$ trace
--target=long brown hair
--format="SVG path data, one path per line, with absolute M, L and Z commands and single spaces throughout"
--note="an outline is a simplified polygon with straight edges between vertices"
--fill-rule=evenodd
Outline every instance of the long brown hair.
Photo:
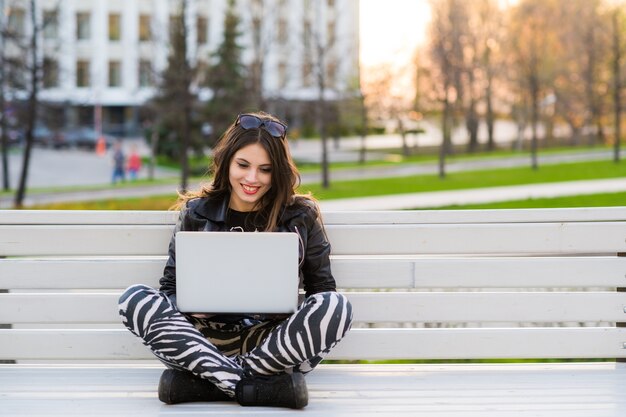
M 203 186 L 199 190 L 180 194 L 178 202 L 172 208 L 179 209 L 185 206 L 186 202 L 191 199 L 203 197 L 219 197 L 226 198 L 230 195 L 231 189 L 229 178 L 229 170 L 231 162 L 236 152 L 248 145 L 256 143 L 260 144 L 267 152 L 271 163 L 271 186 L 267 192 L 257 204 L 260 218 L 266 220 L 264 231 L 273 231 L 276 227 L 282 211 L 286 206 L 305 200 L 313 200 L 310 195 L 301 195 L 296 193 L 296 189 L 300 186 L 301 178 L 290 154 L 286 137 L 282 138 L 274 137 L 262 128 L 245 129 L 235 121 L 228 128 L 219 140 L 213 151 L 213 159 L 210 169 L 213 179 L 210 184 Z M 278 118 L 270 114 L 262 112 L 251 113 L 262 119 L 267 119 L 281 122 Z

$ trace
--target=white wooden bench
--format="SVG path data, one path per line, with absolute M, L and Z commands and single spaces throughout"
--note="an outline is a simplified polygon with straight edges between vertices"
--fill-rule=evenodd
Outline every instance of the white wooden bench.
M 510 364 L 325 364 L 307 377 L 311 401 L 305 412 L 313 416 L 361 415 L 514 416 L 626 416 L 626 366 L 618 361 L 626 357 L 626 293 L 626 259 L 619 255 L 626 250 L 626 207 L 615 208 L 475 211 L 328 212 L 323 215 L 333 249 L 333 269 L 339 287 L 349 295 L 355 311 L 355 326 L 328 359 L 343 360 L 421 359 L 606 359 L 601 362 L 518 363 Z M 0 294 L 0 359 L 11 362 L 0 366 L 0 415 L 153 415 L 293 413 L 287 410 L 245 409 L 225 403 L 165 406 L 156 399 L 156 386 L 162 367 L 118 321 L 116 301 L 122 289 L 136 282 L 157 287 L 177 212 L 0 211 L 0 289 L 9 290 Z

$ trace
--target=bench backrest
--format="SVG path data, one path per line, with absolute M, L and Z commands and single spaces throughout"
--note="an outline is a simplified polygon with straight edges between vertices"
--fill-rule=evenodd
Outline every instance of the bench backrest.
M 332 359 L 465 359 L 494 358 L 626 358 L 626 329 L 620 327 L 626 320 L 626 259 L 618 255 L 626 250 L 626 208 L 471 211 L 324 212 L 324 220 L 333 249 L 332 268 L 339 287 L 353 302 L 356 324 L 343 342 L 330 354 Z M 0 211 L 0 289 L 8 290 L 0 296 L 0 360 L 127 360 L 152 359 L 148 350 L 119 323 L 116 302 L 121 290 L 134 283 L 158 286 L 177 212 L 71 211 Z

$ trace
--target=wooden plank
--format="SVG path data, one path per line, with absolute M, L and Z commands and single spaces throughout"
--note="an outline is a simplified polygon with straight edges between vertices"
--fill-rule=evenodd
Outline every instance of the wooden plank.
M 333 274 L 339 288 L 472 288 L 483 288 L 620 287 L 626 284 L 626 257 L 589 256 L 577 257 L 406 257 L 356 257 L 336 256 L 331 258 Z M 167 258 L 163 256 L 149 257 L 39 258 L 0 259 L 0 289 L 122 289 L 136 283 L 157 287 Z
M 142 283 L 155 287 L 159 285 L 158 281 L 162 275 L 167 258 L 163 256 L 155 257 L 131 257 L 65 258 L 51 259 L 47 258 L 15 259 L 0 259 L 0 288 L 5 289 L 122 289 L 136 283 Z
M 389 359 L 478 359 L 503 358 L 626 358 L 626 328 L 532 328 L 498 329 L 463 328 L 459 329 L 427 329 L 401 328 L 397 329 L 354 329 L 328 354 L 328 359 L 343 359 L 347 360 L 368 359 L 376 360 Z M 46 329 L 42 330 L 10 329 L 0 329 L 0 359 L 31 360 L 129 360 L 152 359 L 152 354 L 138 339 L 125 329 L 71 330 Z
M 554 292 L 544 293 L 534 292 L 492 293 L 484 292 L 426 293 L 382 292 L 345 293 L 353 304 L 354 320 L 358 322 L 449 323 L 483 322 L 518 323 L 589 322 L 626 322 L 626 293 L 596 292 L 580 292 L 576 293 Z M 89 294 L 80 293 L 36 294 L 0 294 L 0 323 L 119 323 L 117 304 L 120 292 Z
M 179 211 L 152 211 L 130 210 L 11 210 L 0 210 L 0 225 L 174 225 L 179 217 Z
M 626 258 L 613 256 L 549 257 L 431 257 L 427 256 L 411 258 L 355 257 L 344 256 L 332 259 L 332 270 L 339 288 L 494 288 L 605 287 L 619 287 L 626 284 Z
M 404 255 L 427 254 L 503 254 L 516 253 L 539 254 L 564 254 L 577 253 L 600 254 L 626 252 L 626 223 L 601 222 L 597 223 L 543 223 L 509 224 L 433 225 L 380 225 L 350 226 L 328 225 L 328 235 L 335 255 Z M 65 255 L 165 255 L 172 232 L 171 226 L 14 226 L 0 226 L 0 256 Z
M 589 208 L 518 209 L 478 210 L 432 210 L 364 211 L 324 212 L 323 216 L 325 224 L 422 224 L 445 223 L 485 223 L 568 222 L 592 221 L 590 222 L 621 221 L 626 220 L 626 207 L 593 207 Z M 0 224 L 46 224 L 50 225 L 59 224 L 69 225 L 74 224 L 130 224 L 160 224 L 173 225 L 178 217 L 178 211 L 138 211 L 40 210 L 1 210 L 0 215 Z
M 174 229 L 170 226 L 155 226 L 151 225 L 143 226 L 72 226 L 0 226 L 0 256 L 21 256 L 44 255 L 56 256 L 63 255 L 84 255 L 88 256 L 121 255 L 165 255 Z
M 328 226 L 328 235 L 335 254 L 342 255 L 453 254 L 506 254 L 517 253 L 540 254 L 554 254 L 577 253 L 600 254 L 626 252 L 626 223 L 608 222 L 595 224 L 583 223 L 545 223 L 446 225 L 406 225 Z
M 414 280 L 416 288 L 455 288 L 464 287 L 487 288 L 507 288 L 588 287 L 618 287 L 626 285 L 626 258 L 613 256 L 583 256 L 577 257 L 499 257 L 437 258 L 418 260 L 414 263 Z
M 379 211 L 323 211 L 324 224 L 335 224 L 427 224 L 504 223 L 567 222 L 587 222 L 622 221 L 626 220 L 626 207 L 593 207 L 589 208 L 566 208 L 532 209 L 453 210 L 401 210 Z
M 354 359 L 367 358 L 375 360 L 390 359 L 444 359 L 533 358 L 612 358 L 625 357 L 626 329 L 612 328 L 531 328 L 509 329 L 479 329 L 473 328 L 451 329 L 353 329 L 329 356 L 338 359 Z
M 445 365 L 322 364 L 306 377 L 309 393 L 309 404 L 304 411 L 307 417 L 397 416 L 476 417 L 512 417 L 529 416 L 552 417 L 623 417 L 626 413 L 626 400 L 622 392 L 626 368 L 610 363 L 560 363 L 511 365 L 496 364 L 472 365 L 449 364 Z M 2 413 L 8 416 L 90 416 L 95 414 L 120 417 L 169 415 L 178 417 L 203 415 L 238 416 L 296 415 L 300 412 L 259 407 L 240 407 L 233 403 L 189 403 L 176 406 L 166 406 L 157 400 L 157 384 L 164 367 L 156 362 L 131 366 L 89 364 L 80 366 L 7 365 L 0 367 L 0 384 L 3 388 Z

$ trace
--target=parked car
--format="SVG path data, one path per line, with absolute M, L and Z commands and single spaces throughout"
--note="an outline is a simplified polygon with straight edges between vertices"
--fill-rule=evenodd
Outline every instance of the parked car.
M 23 142 L 23 133 L 20 131 L 16 129 L 9 128 L 8 130 L 7 128 L 7 133 L 8 145 L 11 146 L 17 146 L 22 144 Z M 2 130 L 0 128 L 0 135 L 2 134 Z
M 86 149 L 94 150 L 97 144 L 98 136 L 95 130 L 91 128 L 83 127 L 74 129 L 64 132 L 64 141 L 70 146 Z M 102 133 L 107 148 L 111 147 L 117 138 Z
M 33 145 L 37 146 L 59 148 L 68 146 L 65 141 L 64 134 L 61 130 L 52 130 L 44 125 L 36 125 L 33 131 Z M 25 129 L 11 128 L 8 131 L 9 145 L 22 145 L 25 143 L 26 135 Z
M 48 127 L 41 125 L 37 125 L 33 130 L 33 145 L 37 145 L 41 146 L 46 147 L 50 146 L 52 142 L 53 133 Z M 26 138 L 26 131 L 24 135 Z

